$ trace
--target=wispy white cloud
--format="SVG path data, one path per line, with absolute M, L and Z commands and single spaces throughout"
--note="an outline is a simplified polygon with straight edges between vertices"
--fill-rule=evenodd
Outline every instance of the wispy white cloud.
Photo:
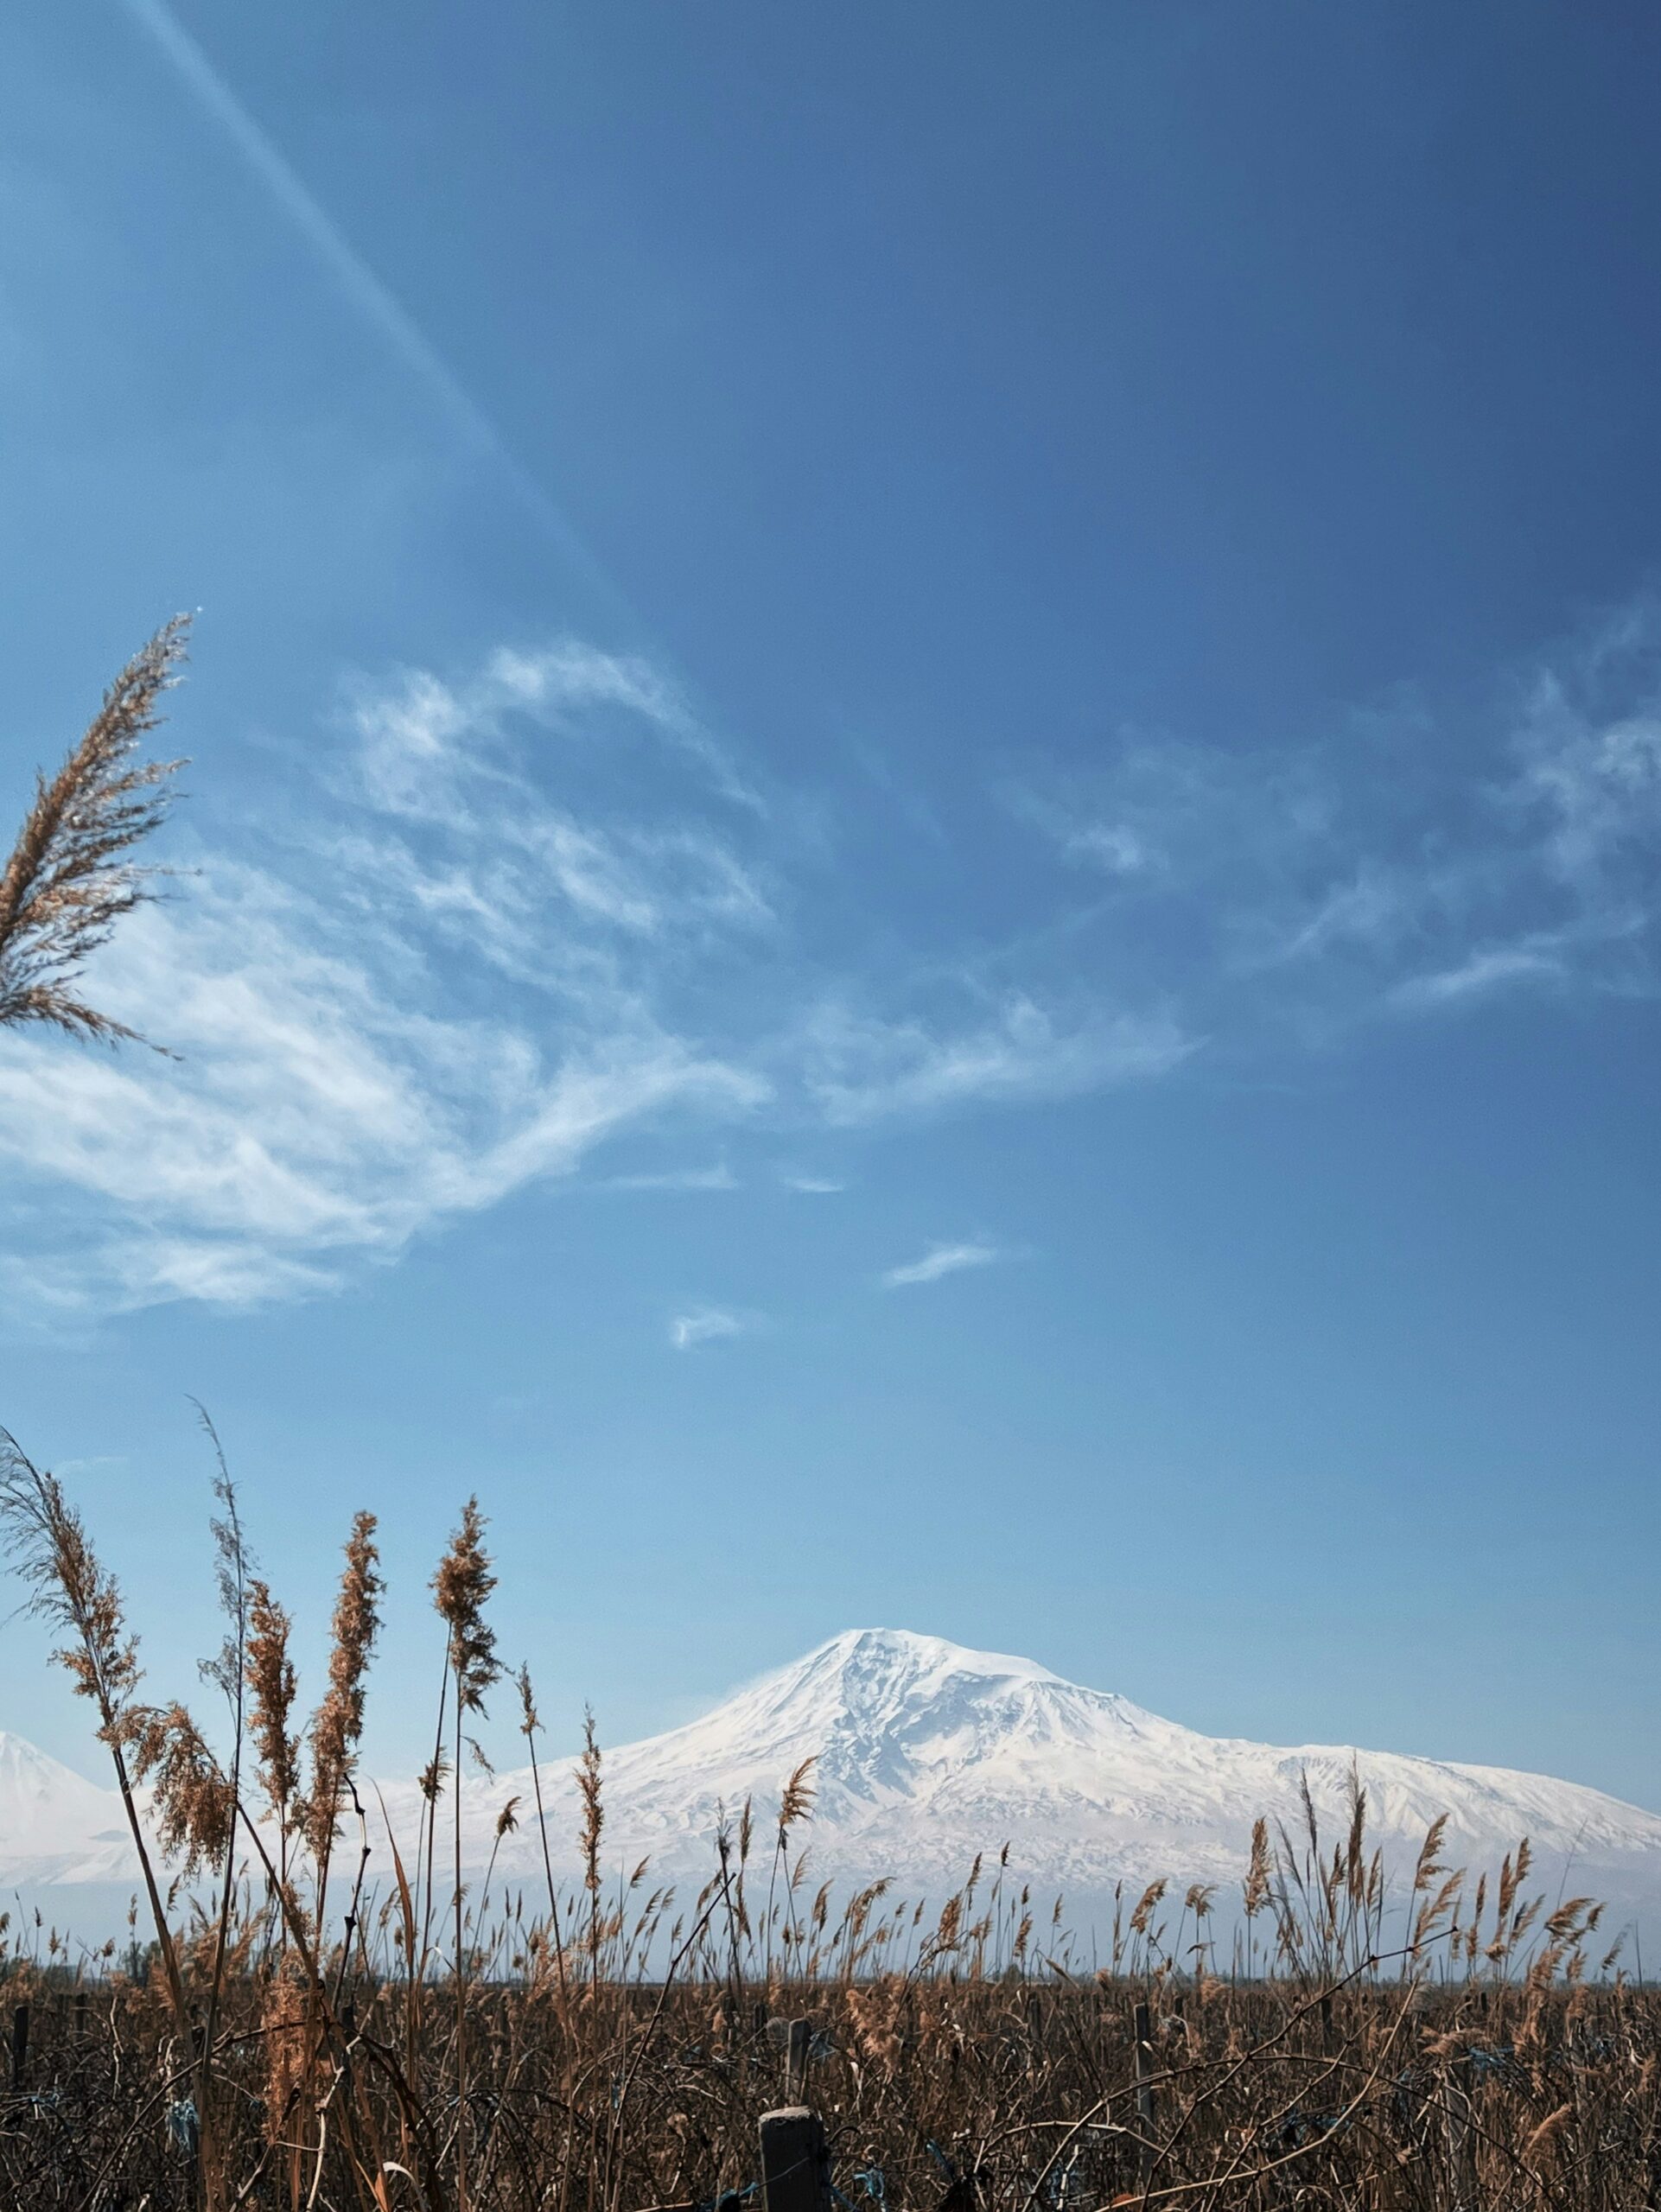
M 724 1308 L 703 1306 L 672 1317 L 669 1325 L 669 1340 L 675 1350 L 688 1351 L 703 1344 L 730 1338 L 749 1332 L 755 1325 L 754 1318 Z
M 1118 973 L 1130 945 L 1142 988 L 1161 988 L 1187 1025 L 1227 1047 L 1283 1035 L 1287 1021 L 1326 1033 L 1362 1020 L 1471 1001 L 1498 987 L 1657 991 L 1661 908 L 1655 859 L 1661 842 L 1661 603 L 1640 600 L 1519 679 L 1484 720 L 1450 730 L 1416 697 L 1349 716 L 1325 740 L 1278 748 L 1227 750 L 1155 735 L 1127 734 L 1105 766 L 1061 772 L 1007 792 L 1012 809 L 1064 858 L 1104 878 L 1097 909 L 1079 918 L 1080 943 L 1108 942 Z
M 1137 823 L 1112 813 L 1082 810 L 1076 795 L 1056 797 L 1020 783 L 1008 786 L 1005 794 L 1014 810 L 1041 831 L 1068 861 L 1114 876 L 1147 874 L 1162 866 L 1165 855 L 1148 842 L 1146 823 Z
M 1351 878 L 1333 883 L 1309 912 L 1265 955 L 1269 960 L 1306 961 L 1316 958 L 1341 944 L 1391 945 L 1411 929 L 1419 899 L 1415 887 L 1403 883 L 1397 874 L 1363 858 Z
M 402 992 L 396 968 L 337 949 L 335 917 L 262 872 L 221 862 L 207 867 L 181 900 L 135 914 L 105 958 L 99 988 L 134 1026 L 168 1042 L 178 1058 L 87 1054 L 38 1034 L 14 1032 L 0 1039 L 0 1156 L 14 1185 L 56 1194 L 48 1257 L 29 1262 L 35 1292 L 67 1306 L 140 1304 L 180 1296 L 236 1306 L 327 1289 L 354 1258 L 392 1255 L 428 1225 L 490 1206 L 525 1184 L 570 1175 L 608 1138 L 671 1113 L 741 1118 L 768 1096 L 766 1077 L 679 1038 L 626 1001 L 589 1007 L 590 1020 L 545 1041 L 509 1018 L 438 1013 Z
M 565 640 L 539 653 L 499 652 L 466 683 L 446 683 L 426 671 L 407 671 L 393 687 L 361 688 L 347 717 L 353 744 L 340 767 L 341 786 L 383 818 L 376 847 L 357 846 L 353 856 L 406 883 L 436 913 L 447 909 L 469 927 L 480 914 L 506 912 L 518 938 L 553 895 L 581 919 L 642 937 L 671 928 L 760 926 L 772 918 L 767 895 L 755 872 L 711 826 L 685 813 L 653 823 L 630 810 L 610 822 L 582 821 L 551 801 L 521 765 L 509 734 L 530 719 L 570 741 L 602 709 L 614 710 L 624 733 L 645 733 L 691 751 L 726 796 L 744 791 L 717 748 L 646 664 Z M 449 863 L 438 872 L 392 830 L 391 823 L 442 834 Z M 601 736 L 623 746 L 629 739 L 612 730 Z
M 843 1181 L 824 1177 L 799 1173 L 786 1173 L 781 1179 L 786 1188 L 803 1195 L 824 1195 L 841 1194 L 847 1187 Z
M 964 1026 L 856 1013 L 844 1004 L 819 1009 L 806 1031 L 805 1082 L 812 1099 L 832 1125 L 850 1126 L 933 1112 L 971 1101 L 1051 1101 L 1168 1072 L 1196 1047 L 1171 1016 L 1081 1013 L 1067 1016 L 1018 992 L 1007 996 L 987 1018 Z
M 880 1279 L 883 1287 L 890 1288 L 931 1284 L 955 1273 L 989 1266 L 1003 1256 L 996 1247 L 982 1240 L 937 1244 L 916 1261 L 887 1269 Z
M 1565 969 L 1560 954 L 1528 944 L 1490 948 L 1474 952 L 1455 967 L 1405 979 L 1393 988 L 1394 1002 L 1405 1008 L 1432 1007 L 1463 1001 L 1510 984 L 1561 979 Z
M 610 1175 L 599 1179 L 601 1187 L 612 1190 L 647 1192 L 728 1192 L 740 1188 L 739 1179 L 724 1161 L 710 1167 Z
M 1061 838 L 1063 849 L 1070 858 L 1092 862 L 1113 875 L 1130 875 L 1143 872 L 1156 862 L 1137 830 L 1126 823 L 1095 822 L 1066 830 Z
M 458 803 L 496 787 L 523 798 L 529 787 L 507 763 L 500 742 L 510 725 L 529 722 L 568 743 L 625 749 L 646 738 L 683 756 L 703 786 L 756 814 L 765 812 L 763 802 L 673 685 L 641 657 L 608 652 L 567 637 L 539 649 L 499 648 L 465 682 L 447 681 L 425 670 L 406 670 L 391 688 L 381 681 L 360 686 L 347 718 L 358 744 L 351 768 L 375 804 L 387 813 L 459 826 Z
M 1416 709 L 1361 721 L 1335 743 L 1245 760 L 1164 740 L 1134 739 L 1111 768 L 1019 807 L 1060 861 L 1034 889 L 1042 914 L 1026 937 L 954 962 L 949 944 L 909 969 L 890 936 L 843 934 L 834 964 L 799 916 L 808 876 L 779 816 L 754 806 L 674 690 L 646 663 L 569 640 L 490 654 L 470 676 L 408 671 L 348 700 L 310 807 L 297 770 L 284 831 L 212 851 L 169 904 L 137 912 L 100 958 L 99 1002 L 181 1057 L 92 1054 L 41 1033 L 0 1037 L 0 1147 L 10 1305 L 59 1318 L 181 1298 L 234 1306 L 323 1293 L 432 1229 L 536 1185 L 604 1173 L 608 1142 L 651 1130 L 720 1155 L 717 1166 L 613 1173 L 614 1188 L 722 1190 L 740 1179 L 725 1156 L 756 1128 L 769 1147 L 983 1107 L 1034 1105 L 1168 1077 L 1201 1047 L 1233 1052 L 1370 1017 L 1456 1010 L 1499 990 L 1660 989 L 1661 613 L 1629 617 L 1524 687 L 1488 747 L 1449 748 Z M 824 1192 L 839 1178 L 783 1173 L 786 1187 Z
M 181 1298 L 233 1307 L 321 1294 L 449 1219 L 489 1208 L 524 1188 L 595 1172 L 596 1154 L 626 1131 L 812 1122 L 865 1126 L 983 1103 L 1043 1100 L 1161 1071 L 1187 1048 L 1173 1025 L 1078 1007 L 1066 1014 L 1020 991 L 959 993 L 957 1016 L 858 1014 L 853 988 L 829 1012 L 800 1014 L 751 829 L 738 843 L 711 818 L 701 755 L 690 786 L 657 774 L 612 777 L 615 758 L 681 724 L 671 696 L 643 664 L 566 643 L 534 653 L 499 653 L 461 681 L 406 671 L 379 692 L 359 687 L 326 767 L 329 802 L 254 860 L 208 850 L 176 899 L 138 912 L 101 958 L 100 1002 L 179 1057 L 90 1055 L 42 1033 L 0 1038 L 0 1162 L 32 1217 L 15 1246 L 36 1311 L 74 1315 Z M 725 1158 L 714 1166 L 600 1174 L 612 1188 L 718 1191 L 739 1180 Z M 550 733 L 597 773 L 563 775 L 556 804 L 538 749 Z
M 1520 745 L 1520 769 L 1501 798 L 1525 822 L 1533 812 L 1544 817 L 1544 851 L 1551 868 L 1566 882 L 1584 886 L 1590 880 L 1602 880 L 1633 855 L 1651 849 L 1661 827 L 1661 697 L 1613 721 L 1601 721 L 1552 672 L 1537 683 Z

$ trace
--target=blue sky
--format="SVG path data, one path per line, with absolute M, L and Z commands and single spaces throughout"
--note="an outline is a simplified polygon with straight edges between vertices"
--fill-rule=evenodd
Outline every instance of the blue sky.
M 356 1504 L 381 1513 L 392 1590 L 374 1755 L 413 1763 L 440 1653 L 423 1585 L 463 1495 L 480 1491 L 502 1556 L 500 1627 L 565 1741 L 587 1696 L 611 1740 L 665 1724 L 843 1626 L 883 1621 L 1019 1652 L 1216 1732 L 1363 1743 L 1552 1770 L 1661 1804 L 1653 1718 L 1661 696 L 1654 12 L 1521 5 L 780 6 L 443 9 L 22 1 L 0 26 L 9 122 L 0 157 L 0 448 L 9 575 L 0 783 L 15 815 L 123 658 L 175 609 L 200 610 L 169 738 L 193 759 L 167 855 L 186 873 L 107 954 L 103 1000 L 181 1056 L 100 1055 L 25 1034 L 0 1046 L 1 1419 L 68 1476 L 127 1586 L 156 1681 L 181 1688 L 213 1640 L 197 1395 L 221 1426 L 262 1557 L 316 1652 L 339 1536 Z M 86 1724 L 16 1619 L 0 1628 L 0 1722 L 86 1763 Z

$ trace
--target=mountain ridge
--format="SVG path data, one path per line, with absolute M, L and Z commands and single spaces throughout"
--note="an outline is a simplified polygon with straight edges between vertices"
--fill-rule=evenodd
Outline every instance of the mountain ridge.
M 695 1721 L 603 1754 L 608 1865 L 652 1859 L 654 1879 L 701 1883 L 711 1862 L 716 1822 L 753 1799 L 764 1834 L 787 1775 L 811 1756 L 814 1817 L 800 1834 L 821 1874 L 850 1884 L 889 1875 L 913 1892 L 954 1887 L 976 1853 L 1010 1846 L 1011 1864 L 1038 1889 L 1065 1891 L 1088 1918 L 1117 1881 L 1234 1881 L 1243 1868 L 1253 1820 L 1300 1821 L 1304 1782 L 1328 1835 L 1347 1821 L 1352 1775 L 1367 1792 L 1371 1836 L 1410 1866 L 1431 1819 L 1447 1814 L 1448 1860 L 1492 1867 L 1528 1834 L 1543 1883 L 1562 1877 L 1639 1919 L 1661 1912 L 1661 1816 L 1581 1785 L 1517 1770 L 1339 1745 L 1277 1746 L 1200 1734 L 1110 1693 L 1078 1685 L 1028 1659 L 971 1649 L 909 1630 L 853 1629 L 745 1685 Z M 120 1879 L 131 1858 L 118 1799 L 27 1746 L 0 1734 L 0 1883 L 73 1884 Z M 476 1867 L 488 1858 L 504 1805 L 534 1802 L 529 1768 L 461 1781 L 464 1859 Z M 566 1878 L 576 1870 L 576 1795 L 568 1757 L 539 1762 L 547 1827 L 557 1870 Z M 499 1879 L 538 1879 L 543 1844 L 533 1823 L 500 1839 Z M 423 1807 L 415 1783 L 379 1783 L 401 1848 L 412 1845 Z M 20 1808 L 9 1808 L 6 1758 L 13 1756 Z

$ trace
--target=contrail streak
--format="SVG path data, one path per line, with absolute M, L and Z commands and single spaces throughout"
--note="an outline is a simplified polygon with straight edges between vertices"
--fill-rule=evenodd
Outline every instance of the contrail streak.
M 639 620 L 553 500 L 537 485 L 412 317 L 351 244 L 162 0 L 121 0 L 129 16 L 150 36 L 315 253 L 351 307 L 375 330 L 438 404 L 468 450 L 489 463 L 551 543 L 631 629 L 639 631 Z

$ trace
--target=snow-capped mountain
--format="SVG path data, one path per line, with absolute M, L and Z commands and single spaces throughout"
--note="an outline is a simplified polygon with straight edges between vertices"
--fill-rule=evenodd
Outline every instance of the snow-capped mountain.
M 99 1787 L 16 1735 L 0 1730 L 0 1886 L 124 1880 L 136 1872 L 128 1826 L 118 1792 Z
M 1117 1881 L 1238 1881 L 1256 1817 L 1296 1819 L 1303 1777 L 1329 1837 L 1345 1824 L 1352 1769 L 1367 1793 L 1371 1833 L 1391 1860 L 1409 1868 L 1432 1818 L 1447 1814 L 1446 1859 L 1486 1869 L 1529 1835 L 1541 1885 L 1554 1892 L 1566 1872 L 1575 1891 L 1607 1897 L 1616 1919 L 1661 1917 L 1661 1818 L 1589 1789 L 1526 1773 L 1335 1746 L 1274 1747 L 1203 1735 L 1034 1664 L 900 1630 L 853 1630 L 732 1696 L 702 1720 L 604 1754 L 607 1860 L 615 1869 L 650 1856 L 653 1879 L 700 1885 L 712 1866 L 716 1822 L 753 1798 L 763 1837 L 786 1776 L 810 1757 L 817 1798 L 805 1841 L 818 1873 L 850 1883 L 889 1874 L 907 1894 L 940 1896 L 960 1882 L 975 1854 L 1010 1846 L 1010 1866 L 1039 1892 L 1064 1894 L 1073 1925 L 1088 1924 Z M 128 1866 L 118 1801 L 14 1738 L 0 1737 L 0 1884 L 111 1881 Z M 501 1807 L 517 1796 L 521 1827 L 502 1839 L 498 1878 L 540 1877 L 542 1860 L 529 1770 L 462 1783 L 465 1852 L 475 1866 L 488 1855 Z M 575 1872 L 577 1803 L 570 1758 L 544 1761 L 541 1780 L 556 1871 Z M 413 1845 L 421 1802 L 411 1781 L 379 1785 L 400 1843 Z

